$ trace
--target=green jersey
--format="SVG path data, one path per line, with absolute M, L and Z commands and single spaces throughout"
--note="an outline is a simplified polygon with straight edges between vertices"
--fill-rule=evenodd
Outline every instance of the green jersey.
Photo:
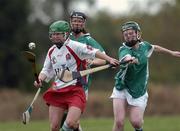
M 91 37 L 89 33 L 87 33 L 77 38 L 71 33 L 70 32 L 70 36 L 69 36 L 71 40 L 77 41 L 84 44 L 92 46 L 94 48 L 98 49 L 102 52 L 104 52 L 104 50 L 100 44 L 94 39 Z M 88 90 L 89 87 L 92 81 L 92 75 L 89 75 L 88 78 L 88 84 L 83 87 L 85 88 L 83 89 Z
M 148 62 L 148 58 L 150 57 L 152 53 L 154 48 L 153 47 L 151 44 L 145 41 L 139 43 L 139 48 L 137 49 L 132 48 L 125 45 L 125 43 L 123 43 L 123 46 L 121 46 L 118 53 L 119 57 L 120 60 L 126 56 L 129 55 L 134 57 L 139 60 L 137 64 L 126 64 L 121 66 L 120 71 L 116 74 L 115 79 L 115 86 L 117 90 L 127 89 L 127 90 L 131 95 L 133 98 L 137 98 L 143 95 L 144 95 L 147 90 L 147 84 L 149 76 Z

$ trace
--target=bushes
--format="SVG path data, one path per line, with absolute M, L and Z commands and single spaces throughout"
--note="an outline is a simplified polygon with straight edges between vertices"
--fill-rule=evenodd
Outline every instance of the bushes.
M 180 98 L 180 87 L 173 88 L 169 86 L 165 85 L 150 85 L 149 92 L 149 100 L 145 115 L 173 115 L 180 114 L 180 106 L 179 102 Z M 31 94 L 26 93 L 15 90 L 7 90 L 3 89 L 5 90 L 0 90 L 0 121 L 13 120 L 20 120 L 22 116 L 22 112 L 24 112 L 34 96 L 35 93 Z M 83 115 L 83 117 L 113 117 L 112 103 L 110 98 L 109 97 L 111 94 L 111 90 L 104 91 L 100 90 L 101 91 L 90 91 L 89 95 L 89 99 L 87 105 L 86 110 Z M 42 94 L 35 103 L 32 115 L 32 119 L 48 119 L 48 108 L 42 99 Z

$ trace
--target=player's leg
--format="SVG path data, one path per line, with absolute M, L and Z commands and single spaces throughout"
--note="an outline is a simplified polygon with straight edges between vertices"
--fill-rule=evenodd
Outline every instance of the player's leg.
M 121 90 L 121 91 L 118 90 L 114 87 L 112 94 L 110 98 L 114 99 L 113 100 L 113 104 L 114 120 L 113 131 L 123 131 L 124 126 L 124 122 L 126 113 L 127 103 L 126 97 L 125 90 Z
M 60 122 L 62 119 L 64 111 L 64 109 L 62 108 L 57 107 L 50 105 L 49 108 L 49 115 L 50 125 L 51 131 L 59 131 L 60 123 Z
M 80 119 L 77 123 L 78 127 L 72 131 L 83 131 L 81 126 L 80 123 Z
M 133 106 L 131 106 L 130 109 L 130 115 L 129 113 L 130 117 L 130 121 L 135 130 L 136 131 L 143 131 L 142 127 L 143 123 L 144 110 L 139 107 Z
M 83 131 L 81 125 L 80 124 L 80 120 L 77 122 L 78 128 L 77 128 L 72 131 Z M 88 99 L 88 88 L 85 88 L 85 90 L 86 102 Z M 88 79 L 88 81 L 89 81 L 89 80 Z
M 129 115 L 130 115 L 129 118 L 130 116 L 130 121 L 135 130 L 136 131 L 143 131 L 142 127 L 143 125 L 144 120 L 143 120 L 145 108 L 146 108 L 148 96 L 147 92 L 142 96 L 140 97 L 135 99 L 131 97 L 131 99 L 129 96 L 128 101 L 128 102 L 130 106 Z
M 68 111 L 67 117 L 63 125 L 62 130 L 63 131 L 75 131 L 73 130 L 77 131 L 76 130 L 78 131 L 79 126 L 78 122 L 80 118 L 82 112 L 80 108 L 73 106 L 71 106 Z
M 67 115 L 67 111 L 65 111 L 61 122 L 60 128 L 62 128 L 63 125 L 66 119 Z M 76 129 L 72 131 L 82 131 L 82 128 L 79 121 L 78 124 L 79 122 L 79 126 L 78 130 Z
M 125 118 L 126 112 L 126 104 L 127 104 L 125 99 L 115 98 L 113 100 L 113 105 L 114 119 L 113 131 L 123 131 Z
M 90 79 L 88 79 L 88 86 L 84 86 L 85 94 L 86 98 L 86 102 L 88 99 L 88 88 L 90 85 L 89 86 L 90 82 L 91 84 Z M 83 131 L 82 128 L 80 124 L 80 119 L 77 124 L 79 125 L 78 128 L 77 128 L 72 131 Z
M 87 86 L 84 87 L 86 99 L 87 102 L 88 99 L 88 87 L 89 87 L 91 82 L 90 83 L 90 79 L 88 79 L 88 86 Z M 80 126 L 80 121 L 78 121 L 78 126 L 79 124 L 78 128 L 73 130 L 74 131 L 83 131 L 81 125 Z
M 72 93 L 69 95 L 68 102 L 68 112 L 67 117 L 64 123 L 62 128 L 63 130 L 64 131 L 69 131 L 78 130 L 79 128 L 79 123 L 80 117 L 85 108 L 86 102 L 85 94 L 83 88 L 77 86 L 73 91 L 73 96 Z
M 60 127 L 61 129 L 66 119 L 67 115 L 67 111 L 65 111 L 60 125 Z

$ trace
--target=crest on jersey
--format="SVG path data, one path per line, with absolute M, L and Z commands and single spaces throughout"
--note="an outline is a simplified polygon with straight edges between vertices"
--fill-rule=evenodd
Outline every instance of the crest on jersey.
M 68 52 L 66 55 L 66 60 L 70 60 L 71 58 L 71 56 Z
M 52 60 L 52 64 L 56 64 L 57 62 L 56 57 L 52 57 L 51 62 Z
M 93 50 L 92 46 L 88 45 L 87 44 L 87 49 L 92 50 Z

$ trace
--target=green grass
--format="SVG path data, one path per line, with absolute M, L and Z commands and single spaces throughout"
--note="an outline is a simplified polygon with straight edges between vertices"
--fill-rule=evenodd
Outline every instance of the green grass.
M 163 117 L 159 117 L 155 116 L 157 117 L 147 117 L 145 118 L 144 129 L 146 131 L 179 131 L 180 129 L 180 116 Z M 49 125 L 48 121 L 35 121 L 31 120 L 30 124 L 24 125 L 20 122 L 1 122 L 0 125 L 0 131 L 49 131 Z M 113 119 L 107 118 L 101 118 L 97 119 L 83 119 L 81 120 L 81 124 L 83 128 L 84 131 L 111 131 L 113 123 Z M 125 131 L 133 131 L 133 129 L 130 124 L 128 120 L 126 120 L 125 129 Z

